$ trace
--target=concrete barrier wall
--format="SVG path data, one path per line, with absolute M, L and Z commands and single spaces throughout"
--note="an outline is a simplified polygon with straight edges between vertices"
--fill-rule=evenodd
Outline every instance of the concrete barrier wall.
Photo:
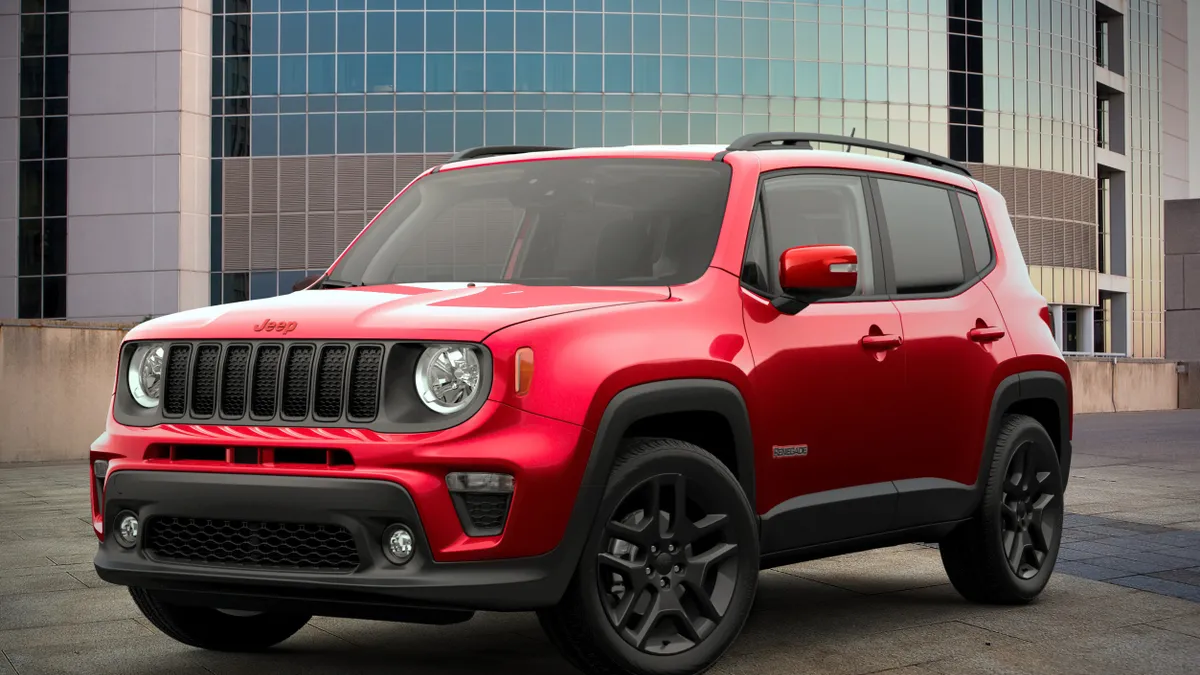
M 1179 374 L 1178 407 L 1182 409 L 1200 409 L 1200 361 L 1192 361 L 1181 364 L 1182 373 Z
M 1179 400 L 1179 376 L 1174 362 L 1149 360 L 1073 357 L 1068 360 L 1072 376 L 1075 413 L 1120 412 L 1177 409 Z
M 0 462 L 49 461 L 86 458 L 91 442 L 104 431 L 108 403 L 113 389 L 119 345 L 129 327 L 105 325 L 88 326 L 59 322 L 6 322 L 0 323 Z
M 0 322 L 0 462 L 84 459 L 93 440 L 103 431 L 112 389 L 119 346 L 129 326 L 78 324 L 66 322 Z M 1174 409 L 1180 405 L 1200 408 L 1200 363 L 1190 364 L 1189 373 L 1178 374 L 1174 362 L 1083 358 L 1070 358 L 1074 389 L 1075 413 Z

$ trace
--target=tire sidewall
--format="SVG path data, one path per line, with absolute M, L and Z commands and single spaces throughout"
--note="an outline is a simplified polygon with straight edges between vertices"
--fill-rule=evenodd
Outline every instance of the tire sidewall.
M 597 643 L 615 662 L 627 664 L 637 672 L 697 673 L 707 669 L 724 653 L 741 632 L 754 600 L 759 564 L 757 530 L 753 510 L 733 475 L 711 455 L 697 448 L 680 443 L 669 449 L 661 449 L 633 458 L 617 467 L 608 483 L 595 524 L 582 553 L 576 580 L 583 610 L 596 630 Z M 720 500 L 732 520 L 731 531 L 738 532 L 738 573 L 737 588 L 724 618 L 715 630 L 700 644 L 680 654 L 665 656 L 647 654 L 632 647 L 618 634 L 609 621 L 598 590 L 596 560 L 601 550 L 607 523 L 623 500 L 646 479 L 660 474 L 685 474 L 689 484 L 696 482 L 709 494 Z
M 982 511 L 986 534 L 989 541 L 988 550 L 992 552 L 991 558 L 1000 576 L 1017 595 L 1027 600 L 1033 599 L 1045 588 L 1055 568 L 1062 537 L 1062 522 L 1065 511 L 1061 469 L 1053 443 L 1049 435 L 1041 425 L 1028 417 L 1017 423 L 1000 441 L 996 449 Z M 1051 474 L 1047 479 L 1055 493 L 1058 506 L 1056 519 L 1045 562 L 1037 574 L 1029 579 L 1021 579 L 1010 567 L 1003 544 L 1001 506 L 1004 494 L 1003 490 L 1010 466 L 1017 450 L 1026 442 L 1032 442 L 1037 451 L 1052 460 Z

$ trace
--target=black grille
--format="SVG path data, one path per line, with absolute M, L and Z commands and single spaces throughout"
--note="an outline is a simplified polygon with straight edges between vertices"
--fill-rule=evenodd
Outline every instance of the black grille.
M 162 415 L 182 421 L 211 419 L 217 414 L 224 421 L 330 424 L 336 423 L 365 424 L 375 421 L 380 414 L 383 371 L 388 361 L 386 346 L 378 343 L 292 343 L 169 343 Z
M 378 405 L 378 394 L 383 351 L 379 346 L 363 346 L 356 350 L 351 371 L 348 405 L 348 415 L 351 419 L 368 421 L 375 416 Z
M 217 376 L 217 370 L 221 348 L 216 345 L 203 345 L 198 348 L 196 363 L 193 373 L 192 392 L 192 414 L 198 417 L 211 417 L 215 411 Z
M 343 527 L 335 525 L 200 519 L 179 517 L 156 517 L 149 521 L 144 547 L 150 556 L 161 561 L 201 564 L 331 572 L 351 572 L 359 566 L 359 556 L 351 533 Z
M 232 345 L 226 351 L 221 387 L 221 412 L 224 417 L 237 418 L 245 416 L 246 396 L 250 350 L 249 345 Z
M 467 513 L 472 526 L 479 532 L 498 534 L 503 528 L 507 514 L 510 496 L 506 494 L 461 494 Z
M 278 376 L 282 347 L 273 345 L 260 347 L 254 366 L 252 399 L 251 400 L 251 414 L 258 418 L 269 418 L 275 415 L 278 402 Z
M 174 345 L 168 352 L 166 383 L 163 398 L 163 410 L 166 415 L 175 416 L 182 416 L 186 410 L 187 375 L 191 349 L 190 345 Z M 171 376 L 178 373 L 178 377 Z
M 338 419 L 341 415 L 347 349 L 344 345 L 327 346 L 322 349 L 318 372 L 314 409 L 315 415 L 318 419 Z
M 284 378 L 284 389 L 282 411 L 284 417 L 290 419 L 302 419 L 307 415 L 309 404 L 309 387 L 314 347 L 303 345 L 291 348 L 288 354 L 287 367 Z

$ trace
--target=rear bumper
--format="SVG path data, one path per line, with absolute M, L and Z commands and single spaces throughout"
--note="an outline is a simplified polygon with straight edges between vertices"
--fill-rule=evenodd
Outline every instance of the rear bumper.
M 112 472 L 105 487 L 104 531 L 110 533 L 100 544 L 94 563 L 99 576 L 108 582 L 186 595 L 190 600 L 230 608 L 253 608 L 282 603 L 306 606 L 315 614 L 373 617 L 377 608 L 472 610 L 526 610 L 552 605 L 560 598 L 577 562 L 578 549 L 567 542 L 544 555 L 516 559 L 442 563 L 435 562 L 413 499 L 402 485 L 384 480 L 273 475 L 124 470 Z M 211 564 L 165 560 L 155 554 L 152 535 L 155 517 L 170 517 L 317 524 L 341 526 L 350 532 L 358 558 L 358 566 L 350 572 L 305 571 L 225 563 Z M 392 524 L 403 524 L 412 531 L 416 544 L 415 557 L 401 567 L 383 557 L 383 532 Z M 136 513 L 142 526 L 136 547 L 122 548 L 112 535 L 119 513 Z

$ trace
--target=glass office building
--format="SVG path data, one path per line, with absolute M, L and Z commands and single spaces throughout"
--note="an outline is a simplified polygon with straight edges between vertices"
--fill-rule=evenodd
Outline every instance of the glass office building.
M 811 131 L 871 138 L 928 150 L 969 163 L 977 176 L 1005 194 L 1035 283 L 1054 306 L 1055 327 L 1066 351 L 1161 356 L 1163 323 L 1161 41 L 1164 7 L 1186 6 L 1184 0 L 341 0 L 181 0 L 185 80 L 191 51 L 208 60 L 205 107 L 191 112 L 208 146 L 191 153 L 208 163 L 207 175 L 184 179 L 184 188 L 207 185 L 203 207 L 191 209 L 208 227 L 180 222 L 180 239 L 208 238 L 207 260 L 188 269 L 192 301 L 231 302 L 289 292 L 296 281 L 327 266 L 369 219 L 415 176 L 461 149 L 488 144 L 575 146 L 728 142 L 742 134 L 763 131 Z

